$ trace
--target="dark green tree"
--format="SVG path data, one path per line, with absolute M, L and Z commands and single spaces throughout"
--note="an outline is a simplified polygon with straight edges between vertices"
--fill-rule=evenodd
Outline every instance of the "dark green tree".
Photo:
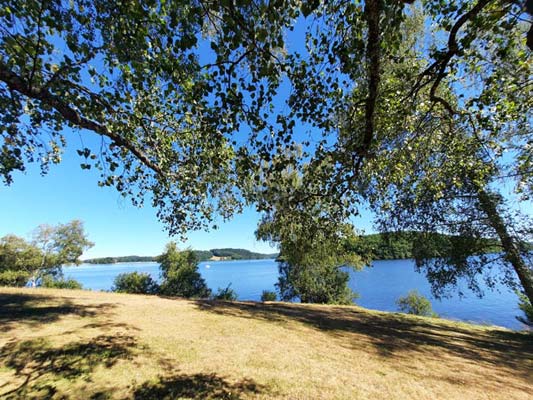
M 524 315 L 522 316 L 518 316 L 516 317 L 518 320 L 526 325 L 533 327 L 533 306 L 531 302 L 529 300 L 523 293 L 519 293 L 519 307 L 521 311 L 522 311 Z
M 66 289 L 80 290 L 83 288 L 82 284 L 74 279 L 65 279 L 64 277 L 56 278 L 50 275 L 46 275 L 41 279 L 40 286 L 45 288 Z
M 419 293 L 415 290 L 412 290 L 405 296 L 398 299 L 396 303 L 400 311 L 406 313 L 416 315 L 433 317 L 437 317 L 437 315 L 432 309 L 431 302 L 425 297 Z
M 264 302 L 271 301 L 275 301 L 277 300 L 277 296 L 275 292 L 267 290 L 263 290 L 261 297 L 261 301 Z
M 219 288 L 216 293 L 213 294 L 212 299 L 214 300 L 235 301 L 237 300 L 238 296 L 238 295 L 235 290 L 231 288 L 231 283 L 225 288 Z
M 272 185 L 269 204 L 274 206 L 261 220 L 256 235 L 259 239 L 266 240 L 279 247 L 278 265 L 279 271 L 279 279 L 277 285 L 281 300 L 286 301 L 297 299 L 306 303 L 351 304 L 356 295 L 348 286 L 349 277 L 348 268 L 361 268 L 366 261 L 353 251 L 358 239 L 351 224 L 338 224 L 336 219 L 331 217 L 336 211 L 334 206 L 324 202 L 307 203 L 308 208 L 292 209 L 287 199 L 291 195 L 291 191 L 299 188 L 301 181 L 296 172 L 286 171 L 280 178 L 276 186 Z
M 177 296 L 189 298 L 206 298 L 211 295 L 211 291 L 207 286 L 205 281 L 198 271 L 198 261 L 194 252 L 190 250 L 179 251 L 175 242 L 170 242 L 166 247 L 165 251 L 159 258 L 162 281 L 160 287 L 160 293 L 169 296 Z
M 159 291 L 159 287 L 156 281 L 147 273 L 140 273 L 135 271 L 131 273 L 123 273 L 118 275 L 114 280 L 112 291 L 123 293 L 140 294 L 157 294 Z

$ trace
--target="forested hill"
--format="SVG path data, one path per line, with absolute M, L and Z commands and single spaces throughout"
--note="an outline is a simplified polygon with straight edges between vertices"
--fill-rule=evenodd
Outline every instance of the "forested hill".
M 91 259 L 83 260 L 83 263 L 96 264 L 110 264 L 122 262 L 149 262 L 156 261 L 157 257 L 155 256 L 140 256 L 133 255 L 129 256 L 109 257 L 95 258 Z
M 253 252 L 245 249 L 229 248 L 224 248 L 220 249 L 212 249 L 207 251 L 203 251 L 195 250 L 196 254 L 200 261 L 216 259 L 237 260 L 266 259 L 276 258 L 278 254 L 276 253 L 266 254 Z
M 468 242 L 467 238 L 436 233 L 406 232 L 396 232 L 385 234 L 373 234 L 362 236 L 354 248 L 355 252 L 369 256 L 374 260 L 403 259 L 414 258 L 413 247 L 416 243 L 422 243 L 434 258 L 444 254 L 452 241 Z M 486 253 L 497 252 L 502 251 L 496 240 L 490 239 L 482 239 L 477 245 L 481 245 Z
M 200 261 L 215 260 L 240 260 L 263 259 L 277 258 L 277 253 L 267 254 L 253 252 L 245 249 L 224 248 L 222 249 L 200 250 L 194 250 L 194 252 Z M 124 262 L 154 262 L 158 260 L 158 256 L 134 256 L 129 256 L 107 257 L 88 259 L 83 261 L 84 263 L 95 264 L 110 264 Z

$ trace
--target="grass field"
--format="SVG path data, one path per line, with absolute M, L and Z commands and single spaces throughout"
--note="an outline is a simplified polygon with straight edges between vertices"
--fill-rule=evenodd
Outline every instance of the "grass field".
M 0 399 L 326 399 L 531 399 L 533 395 L 533 335 L 525 333 L 440 320 L 371 311 L 356 307 L 313 306 L 282 303 L 266 303 L 189 301 L 148 296 L 62 290 L 0 288 Z

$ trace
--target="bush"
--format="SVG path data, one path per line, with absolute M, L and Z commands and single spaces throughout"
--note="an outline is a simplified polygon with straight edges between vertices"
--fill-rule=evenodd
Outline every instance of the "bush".
M 31 275 L 29 272 L 23 271 L 7 270 L 0 272 L 0 286 L 8 286 L 23 287 L 27 284 L 29 280 Z
M 172 242 L 167 245 L 165 252 L 160 256 L 159 260 L 161 264 L 160 268 L 163 281 L 160 288 L 160 293 L 169 296 L 177 296 L 189 298 L 207 298 L 211 296 L 211 291 L 198 271 L 198 260 L 194 252 L 190 250 L 179 251 L 175 243 Z
M 40 286 L 47 288 L 66 289 L 73 289 L 82 290 L 82 284 L 74 279 L 63 279 L 65 278 L 56 279 L 49 275 L 45 275 L 41 280 Z
M 524 316 L 517 316 L 516 318 L 521 322 L 529 326 L 533 327 L 533 306 L 527 297 L 524 293 L 518 292 L 519 299 L 519 303 L 518 305 L 520 309 L 524 312 Z
M 234 290 L 230 288 L 231 284 L 231 283 L 224 289 L 219 288 L 217 292 L 213 297 L 214 300 L 218 300 L 233 301 L 237 300 L 237 294 Z
M 261 297 L 261 301 L 265 302 L 268 301 L 275 301 L 277 300 L 277 296 L 275 292 L 266 290 L 263 290 Z
M 133 272 L 131 273 L 124 273 L 120 274 L 114 279 L 114 285 L 111 291 L 123 293 L 142 294 L 155 294 L 159 291 L 159 287 L 155 281 L 148 273 L 143 273 Z
M 405 313 L 423 316 L 435 317 L 438 315 L 432 311 L 432 307 L 430 302 L 427 298 L 420 294 L 416 290 L 412 290 L 404 297 L 399 298 L 396 303 L 400 311 Z

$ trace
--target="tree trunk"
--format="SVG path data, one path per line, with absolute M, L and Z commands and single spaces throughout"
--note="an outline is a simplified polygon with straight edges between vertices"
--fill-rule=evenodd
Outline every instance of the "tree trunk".
M 496 232 L 499 238 L 505 254 L 506 259 L 511 263 L 518 276 L 526 295 L 533 305 L 533 272 L 525 262 L 520 252 L 519 246 L 516 239 L 510 235 L 506 225 L 498 210 L 498 201 L 495 196 L 484 189 L 478 190 L 478 198 L 482 210 L 486 215 L 490 225 Z

